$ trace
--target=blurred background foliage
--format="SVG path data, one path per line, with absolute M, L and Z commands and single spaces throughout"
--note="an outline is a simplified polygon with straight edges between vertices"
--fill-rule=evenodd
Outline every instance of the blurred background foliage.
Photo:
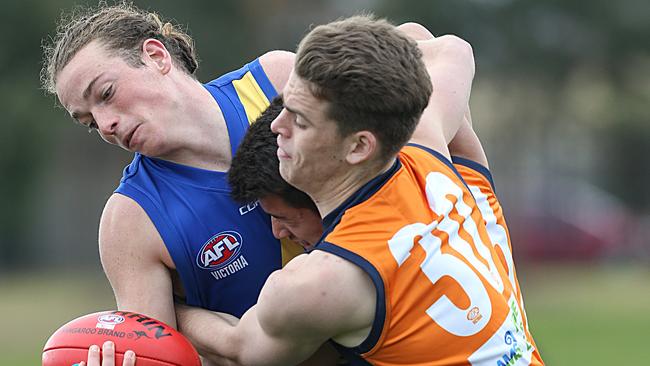
M 416 21 L 425 25 L 435 34 L 455 33 L 473 44 L 477 68 L 471 104 L 475 126 L 490 158 L 491 168 L 508 220 L 522 282 L 532 285 L 527 306 L 531 323 L 537 321 L 545 335 L 535 336 L 545 356 L 555 364 L 568 364 L 562 348 L 575 350 L 576 344 L 568 345 L 558 334 L 571 334 L 573 316 L 565 321 L 557 316 L 589 304 L 601 303 L 604 293 L 598 284 L 613 275 L 627 285 L 610 289 L 630 291 L 593 318 L 614 317 L 627 303 L 650 304 L 648 297 L 634 297 L 650 290 L 646 281 L 650 256 L 650 169 L 645 159 L 650 153 L 650 2 L 643 0 L 595 1 L 563 0 L 530 1 L 520 0 L 355 0 L 133 1 L 187 27 L 195 40 L 200 59 L 199 80 L 208 81 L 272 49 L 293 50 L 309 26 L 367 10 L 396 22 Z M 41 323 L 35 349 L 25 345 L 27 355 L 38 361 L 40 345 L 58 324 L 99 306 L 111 307 L 110 292 L 102 276 L 97 253 L 97 226 L 103 204 L 117 185 L 123 168 L 132 155 L 104 143 L 96 136 L 73 124 L 53 97 L 40 90 L 41 42 L 53 34 L 59 14 L 85 2 L 24 0 L 3 3 L 0 19 L 0 104 L 3 113 L 0 129 L 0 313 L 44 305 L 65 309 Z M 550 301 L 555 285 L 552 278 L 570 287 L 563 294 L 584 294 L 584 299 L 569 304 Z M 628 329 L 650 323 L 647 309 L 628 323 L 620 322 L 611 331 L 635 334 Z M 0 358 L 0 364 L 20 364 L 20 357 Z M 630 355 L 639 354 L 634 342 L 625 341 Z M 67 297 L 60 292 L 71 287 L 69 300 L 79 306 L 65 306 Z M 594 293 L 577 291 L 592 286 L 580 281 L 593 281 Z M 566 330 L 545 326 L 554 322 Z M 0 345 L 6 347 L 12 339 L 7 337 Z M 13 354 L 7 347 L 0 355 Z M 25 295 L 38 291 L 38 298 Z M 76 283 L 82 278 L 96 281 Z M 601 354 L 593 362 L 606 360 Z

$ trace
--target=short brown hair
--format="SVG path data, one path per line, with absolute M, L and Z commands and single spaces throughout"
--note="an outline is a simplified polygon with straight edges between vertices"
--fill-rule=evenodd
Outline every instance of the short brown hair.
M 141 56 L 141 46 L 146 39 L 152 38 L 161 41 L 170 53 L 174 62 L 189 74 L 193 76 L 198 66 L 198 62 L 194 48 L 194 43 L 191 37 L 179 27 L 167 22 L 163 22 L 157 14 L 144 11 L 127 2 L 122 2 L 108 7 L 105 2 L 100 2 L 97 7 L 80 8 L 61 18 L 58 25 L 56 34 L 48 43 L 44 44 L 44 60 L 41 72 L 41 82 L 44 89 L 51 93 L 56 93 L 56 76 L 68 63 L 80 49 L 96 39 L 109 50 L 124 58 L 130 65 L 137 67 L 142 65 Z
M 371 15 L 359 15 L 316 27 L 302 40 L 297 49 L 295 72 L 301 78 L 307 81 L 314 96 L 329 102 L 328 116 L 336 121 L 342 137 L 361 130 L 369 130 L 377 136 L 380 142 L 382 158 L 389 159 L 403 147 L 411 136 L 432 92 L 432 86 L 417 44 L 384 19 L 377 19 Z

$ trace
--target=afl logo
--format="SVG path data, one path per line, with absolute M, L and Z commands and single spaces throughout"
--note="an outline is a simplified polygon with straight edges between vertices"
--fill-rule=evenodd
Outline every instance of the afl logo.
M 196 258 L 197 265 L 202 269 L 215 270 L 225 267 L 238 257 L 241 251 L 242 241 L 241 235 L 234 231 L 225 231 L 215 235 L 203 245 Z
M 103 315 L 102 315 L 97 318 L 98 322 L 96 325 L 96 328 L 110 329 L 114 329 L 116 325 L 123 323 L 125 319 L 123 316 L 115 314 L 105 314 Z

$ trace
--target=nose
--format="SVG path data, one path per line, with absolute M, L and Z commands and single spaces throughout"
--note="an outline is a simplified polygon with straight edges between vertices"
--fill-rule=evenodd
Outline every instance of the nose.
M 274 236 L 276 239 L 280 239 L 288 237 L 291 233 L 280 221 L 273 217 L 271 219 L 272 228 L 272 232 Z
M 287 123 L 290 117 L 291 113 L 283 108 L 279 115 L 275 118 L 271 124 L 271 128 L 272 132 L 280 135 L 284 138 L 290 137 L 290 128 L 291 124 Z
M 102 109 L 98 109 L 93 112 L 93 115 L 98 129 L 101 134 L 105 136 L 110 136 L 115 135 L 119 122 L 118 116 Z

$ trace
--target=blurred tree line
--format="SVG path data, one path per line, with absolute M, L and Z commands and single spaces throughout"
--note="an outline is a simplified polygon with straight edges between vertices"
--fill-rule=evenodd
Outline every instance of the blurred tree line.
M 439 0 L 341 0 L 321 1 L 275 0 L 133 1 L 140 7 L 159 12 L 165 18 L 187 26 L 195 40 L 201 63 L 197 74 L 204 82 L 239 66 L 269 49 L 293 49 L 309 26 L 367 10 L 397 22 L 416 21 L 426 25 L 434 34 L 454 33 L 468 40 L 474 47 L 477 69 L 471 106 L 476 127 L 488 153 L 499 193 L 505 206 L 516 245 L 525 247 L 530 233 L 556 232 L 554 222 L 570 223 L 599 240 L 626 242 L 626 256 L 646 250 L 650 207 L 650 170 L 644 158 L 650 154 L 650 22 L 650 2 L 643 0 L 595 1 Z M 3 113 L 0 140 L 0 271 L 66 266 L 97 267 L 97 225 L 103 204 L 118 183 L 122 169 L 132 157 L 72 124 L 55 99 L 40 90 L 41 42 L 53 34 L 58 16 L 83 2 L 28 0 L 4 3 L 0 18 L 0 101 Z M 573 236 L 566 236 L 566 242 L 557 243 L 560 249 L 572 246 Z M 530 217 L 538 231 L 529 230 Z M 562 241 L 562 236 L 540 239 Z

